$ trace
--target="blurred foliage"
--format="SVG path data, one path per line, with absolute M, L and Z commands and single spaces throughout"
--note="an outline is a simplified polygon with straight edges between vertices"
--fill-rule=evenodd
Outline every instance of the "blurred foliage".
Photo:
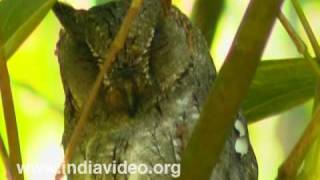
M 24 163 L 33 163 L 58 162 L 56 154 L 61 153 L 60 146 L 60 141 L 62 133 L 63 123 L 63 114 L 50 106 L 50 104 L 55 104 L 63 109 L 63 102 L 64 96 L 59 74 L 58 65 L 54 53 L 56 41 L 58 37 L 58 33 L 59 25 L 54 16 L 50 13 L 22 46 L 12 57 L 9 62 L 9 69 L 12 81 L 13 93 L 20 137 L 23 160 Z M 4 139 L 6 139 L 4 126 L 3 115 L 1 115 L 0 128 Z M 49 179 L 44 176 L 31 179 Z M 3 180 L 3 167 L 1 167 L 0 173 Z M 2 113 L 2 105 L 0 110 Z
M 218 21 L 222 13 L 225 4 L 225 0 L 196 0 L 194 3 L 191 16 L 191 20 L 194 25 L 202 30 L 202 32 L 206 39 L 208 44 L 211 45 L 215 32 L 217 28 L 215 27 L 218 25 Z
M 112 1 L 110 0 L 95 0 L 95 3 L 98 4 L 102 4 Z
M 45 164 L 49 162 L 57 165 L 62 156 L 62 149 L 60 143 L 63 127 L 63 106 L 64 96 L 60 78 L 57 60 L 54 54 L 56 42 L 58 38 L 60 24 L 50 12 L 39 25 L 11 58 L 9 62 L 9 67 L 12 83 L 23 159 L 24 163 L 30 163 Z M 275 179 L 277 168 L 297 139 L 298 135 L 308 121 L 311 107 L 310 106 L 300 106 L 282 115 L 250 125 L 251 138 L 259 164 L 259 180 L 265 180 Z M 226 0 L 225 7 L 219 22 L 212 47 L 212 54 L 218 69 L 227 53 L 248 1 Z M 278 59 L 290 57 L 298 57 L 294 46 L 281 26 L 277 25 L 274 29 L 263 59 Z M 309 79 L 308 74 L 303 73 L 307 69 L 300 69 L 301 76 L 295 74 L 296 70 L 282 72 L 280 67 L 277 72 L 282 75 L 276 80 L 290 82 L 283 86 L 273 84 L 277 82 L 268 81 L 275 92 L 268 91 L 257 84 L 257 90 L 266 92 L 270 92 L 270 96 L 277 92 L 285 94 L 285 89 L 303 90 L 303 98 L 309 97 L 311 92 L 307 90 L 310 85 L 310 80 L 304 83 L 299 79 Z M 10 0 L 0 0 L 0 34 L 11 32 L 10 33 L 20 40 L 28 36 L 31 30 L 20 32 L 6 31 L 16 27 L 17 23 L 26 22 L 27 14 L 33 11 L 28 8 L 29 1 L 19 0 L 22 4 L 11 11 L 22 13 L 16 13 L 7 22 L 8 26 L 4 26 L 4 17 L 1 13 L 1 4 L 14 2 Z M 316 34 L 320 34 L 320 3 L 315 0 L 302 1 L 304 9 L 314 29 Z M 190 14 L 194 0 L 172 0 L 175 4 L 187 14 Z M 77 7 L 86 8 L 94 4 L 87 0 L 67 0 Z M 50 179 L 50 174 L 44 175 L 27 174 L 28 179 Z M 7 58 L 20 45 L 9 42 L 7 50 Z M 3 117 L 1 114 L 0 119 L 0 134 L 6 140 Z M 297 18 L 293 16 L 289 6 L 284 6 L 286 12 L 293 22 L 297 22 Z M 33 17 L 41 18 L 47 10 L 47 4 Z M 27 21 L 26 27 L 37 24 L 39 20 Z M 0 179 L 4 179 L 4 170 L 0 162 Z M 269 73 L 268 77 L 257 76 L 258 79 L 270 79 L 275 74 Z M 286 99 L 294 98 L 296 94 L 286 94 Z M 32 3 L 36 3 L 50 2 L 44 0 L 33 0 Z M 303 35 L 301 26 L 297 23 L 294 25 Z M 109 0 L 96 0 L 97 3 L 102 3 Z M 5 43 L 9 39 L 0 39 Z M 285 138 L 278 138 L 280 133 Z M 299 124 L 292 123 L 293 119 Z M 256 103 L 251 100 L 251 104 Z M 281 122 L 276 121 L 281 118 Z M 0 110 L 2 114 L 2 105 Z

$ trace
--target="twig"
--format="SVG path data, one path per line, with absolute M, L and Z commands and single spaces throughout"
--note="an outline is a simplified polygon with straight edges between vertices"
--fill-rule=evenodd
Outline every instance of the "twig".
M 280 10 L 283 0 L 253 0 L 251 1 L 233 42 L 232 46 L 216 80 L 214 85 L 210 92 L 201 114 L 198 123 L 195 128 L 182 159 L 181 179 L 185 180 L 198 179 L 209 179 L 213 169 L 225 144 L 227 138 L 233 125 L 234 118 L 239 110 L 242 100 L 246 95 L 260 60 L 273 26 Z
M 8 154 L 4 145 L 2 137 L 0 135 L 0 158 L 2 159 L 6 172 L 6 176 L 8 180 L 13 180 L 12 173 L 13 175 L 12 170 L 12 166 L 11 166 Z
M 291 25 L 283 13 L 280 13 L 279 15 L 279 19 L 282 24 L 293 41 L 297 48 L 298 52 L 302 54 L 303 55 L 305 59 L 309 61 L 312 69 L 319 78 L 320 76 L 320 68 L 316 60 L 312 58 L 305 43 L 303 41 L 299 36 L 298 34 Z
M 2 101 L 3 108 L 5 120 L 7 136 L 8 136 L 9 152 L 9 154 L 10 164 L 15 167 L 15 165 L 20 164 L 21 166 L 22 162 L 21 153 L 20 149 L 18 131 L 15 113 L 13 100 L 11 88 L 10 83 L 10 78 L 8 70 L 6 61 L 3 57 L 3 53 L 0 49 L 0 86 Z M 13 176 L 15 180 L 23 180 L 24 178 L 23 174 L 18 173 L 17 168 L 13 168 Z
M 138 13 L 143 3 L 143 0 L 133 0 L 120 28 L 120 29 L 112 43 L 109 51 L 105 58 L 106 59 L 97 77 L 91 90 L 88 98 L 86 102 L 83 106 L 81 112 L 80 117 L 73 133 L 66 149 L 66 151 L 63 165 L 67 163 L 71 160 L 76 147 L 80 140 L 86 124 L 93 104 L 97 96 L 100 87 L 105 75 L 110 70 L 110 66 L 112 65 L 116 58 L 117 53 L 123 48 L 124 44 L 129 32 L 131 24 Z
M 310 149 L 308 153 L 305 156 L 305 166 L 303 167 L 301 175 L 302 175 L 304 179 L 311 179 L 316 177 L 317 175 L 316 171 L 318 167 L 320 167 L 319 159 L 320 153 L 319 154 L 320 144 L 320 139 L 319 134 L 317 138 L 313 144 L 313 149 L 312 146 L 308 147 Z M 318 62 L 320 61 L 320 47 L 318 43 L 315 35 L 313 31 L 301 6 L 297 0 L 291 0 L 297 14 L 301 22 L 311 44 L 317 58 Z M 313 109 L 315 115 L 316 110 L 319 106 L 320 100 L 320 80 L 319 78 L 316 86 L 314 102 Z M 314 157 L 315 154 L 315 159 Z
M 300 5 L 297 0 L 291 0 L 297 14 L 303 26 L 304 30 L 305 30 L 308 37 L 310 41 L 317 58 L 320 58 L 320 47 L 315 36 L 311 27 Z M 319 60 L 320 62 L 320 59 Z
M 311 146 L 314 142 L 319 133 L 320 126 L 316 126 L 318 121 L 320 120 L 318 116 L 320 110 L 317 106 L 317 102 L 314 105 L 315 112 L 314 113 L 314 117 L 308 126 L 303 135 L 290 154 L 283 164 L 281 166 L 279 170 L 278 179 L 291 179 L 296 177 L 298 170 L 302 163 Z M 295 43 L 299 52 L 304 55 L 305 59 L 309 61 L 315 71 L 320 68 L 316 60 L 311 57 L 304 42 L 294 30 L 288 21 L 283 14 L 280 14 L 279 18 L 281 22 L 288 32 L 290 36 Z M 320 56 L 320 49 L 310 25 L 307 20 L 306 16 L 304 14 L 302 9 L 299 4 L 296 0 L 292 0 L 292 2 L 300 20 L 306 32 L 314 50 L 317 58 L 318 60 Z
M 305 155 L 308 150 L 308 148 L 315 140 L 319 134 L 320 130 L 320 122 L 319 124 L 320 116 L 320 106 L 316 111 L 311 121 L 306 129 L 305 129 L 304 133 L 298 142 L 295 146 L 287 159 L 282 165 L 279 170 L 278 179 L 282 180 L 293 179 L 296 177 L 299 167 L 300 167 Z

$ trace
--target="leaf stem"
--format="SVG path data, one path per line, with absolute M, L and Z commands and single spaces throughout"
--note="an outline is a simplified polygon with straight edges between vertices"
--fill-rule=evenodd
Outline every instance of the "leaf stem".
M 320 123 L 318 123 L 320 119 L 320 106 L 315 112 L 315 113 L 311 121 L 308 126 L 305 130 L 302 136 L 298 142 L 295 146 L 287 159 L 281 166 L 279 170 L 278 177 L 279 180 L 286 180 L 295 179 L 296 176 L 299 168 L 300 167 L 306 153 L 307 153 L 310 146 L 315 140 L 319 134 L 320 130 Z
M 13 175 L 12 171 L 12 167 L 10 163 L 9 157 L 4 144 L 2 137 L 0 135 L 0 158 L 2 159 L 6 172 L 6 176 L 8 180 L 13 180 L 12 173 Z
M 317 58 L 318 58 L 320 62 L 320 47 L 316 39 L 316 37 L 305 15 L 302 9 L 300 4 L 299 4 L 297 0 L 291 0 L 291 1 L 298 16 L 308 37 L 310 41 Z
M 295 146 L 294 148 L 280 168 L 279 167 L 278 179 L 289 179 L 296 178 L 298 170 L 306 156 L 311 146 L 315 141 L 318 135 L 319 135 L 320 127 L 318 122 L 320 119 L 319 115 L 320 107 L 317 107 L 317 100 L 315 100 L 314 107 L 314 117 L 309 124 L 303 135 Z M 296 45 L 299 52 L 304 55 L 305 59 L 309 61 L 311 65 L 316 72 L 318 71 L 319 67 L 317 60 L 312 58 L 311 57 L 304 42 L 294 30 L 288 21 L 283 14 L 280 14 L 279 18 L 281 22 Z M 319 61 L 320 54 L 320 50 L 319 45 L 316 40 L 315 36 L 309 23 L 300 5 L 296 0 L 292 0 L 293 5 L 304 28 L 311 43 L 316 55 L 316 56 Z M 316 97 L 318 96 L 318 92 L 316 92 Z
M 308 62 L 310 62 L 310 65 L 317 77 L 320 77 L 320 68 L 316 60 L 312 58 L 312 57 L 310 54 L 306 45 L 295 30 L 294 29 L 289 22 L 282 12 L 279 15 L 279 19 L 283 26 L 284 27 L 291 38 L 296 46 L 297 49 L 299 53 L 301 53 Z
M 320 138 L 318 133 L 318 136 L 313 145 L 309 147 L 309 151 L 305 156 L 305 165 L 302 170 L 301 173 L 301 177 L 302 175 L 304 179 L 310 179 L 314 178 L 318 176 L 317 170 L 320 166 L 319 160 L 318 160 L 320 155 L 319 151 L 320 147 Z M 318 42 L 309 22 L 308 21 L 306 16 L 301 6 L 297 0 L 291 0 L 291 1 L 296 12 L 301 22 L 311 44 L 317 59 L 319 63 L 320 60 L 320 47 Z M 315 89 L 315 93 L 313 109 L 313 113 L 315 114 L 316 110 L 319 106 L 320 100 L 320 79 L 318 79 L 317 84 Z
M 3 54 L 1 50 L 0 55 L 0 86 L 2 101 L 3 108 L 5 120 L 7 136 L 8 136 L 9 151 L 10 155 L 9 153 L 10 164 L 15 167 L 18 164 L 22 165 L 22 161 L 20 148 L 19 141 L 18 131 L 15 113 L 13 100 L 11 88 L 10 83 L 10 78 L 8 70 L 6 61 L 3 57 Z M 23 174 L 19 174 L 17 170 L 17 168 L 13 168 L 13 176 L 15 180 L 23 180 Z

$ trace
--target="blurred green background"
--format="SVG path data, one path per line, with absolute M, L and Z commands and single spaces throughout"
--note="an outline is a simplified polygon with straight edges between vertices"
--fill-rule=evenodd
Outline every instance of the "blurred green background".
M 51 164 L 57 166 L 62 159 L 63 152 L 60 142 L 63 131 L 63 116 L 64 96 L 58 66 L 57 58 L 54 53 L 60 27 L 58 22 L 51 11 L 10 60 L 9 67 L 13 92 L 23 159 L 23 163 L 38 164 Z M 259 164 L 259 180 L 265 180 L 275 179 L 277 173 L 277 169 L 291 149 L 303 131 L 310 118 L 312 102 L 309 102 L 304 105 L 282 114 L 251 125 L 249 127 L 251 139 Z M 211 52 L 218 70 L 220 68 L 231 44 L 236 31 L 249 1 L 247 0 L 226 0 L 224 11 L 219 22 Z M 295 47 L 281 25 L 277 22 L 264 55 L 264 59 L 276 59 L 292 57 L 299 57 Z M 316 34 L 320 35 L 320 2 L 316 0 L 307 0 L 302 1 L 304 10 Z M 290 4 L 286 3 L 284 7 L 285 14 L 288 16 L 295 27 L 300 33 L 306 39 L 301 26 Z M 194 0 L 173 0 L 174 3 L 184 12 L 190 16 Z M 95 4 L 95 0 L 67 0 L 67 2 L 78 8 L 88 8 Z M 26 174 L 27 179 L 34 180 L 53 179 L 53 173 L 40 175 L 38 174 Z M 0 132 L 3 139 L 6 139 L 5 128 L 2 111 L 2 107 L 0 105 Z M 0 162 L 0 179 L 5 179 L 3 166 Z

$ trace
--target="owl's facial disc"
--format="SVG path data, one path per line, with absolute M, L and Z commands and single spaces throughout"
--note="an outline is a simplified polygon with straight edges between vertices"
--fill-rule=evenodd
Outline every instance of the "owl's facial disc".
M 132 115 L 145 100 L 151 93 L 152 85 L 149 63 L 150 54 L 149 53 L 154 35 L 157 22 L 158 12 L 159 8 L 152 9 L 144 8 L 132 23 L 129 33 L 124 46 L 117 55 L 116 59 L 109 72 L 105 76 L 103 87 L 104 94 L 108 108 L 112 112 L 125 111 Z M 87 61 L 99 67 L 103 65 L 110 49 L 111 44 L 121 26 L 123 18 L 127 12 L 127 8 L 114 8 L 117 7 L 129 7 L 130 1 L 117 1 L 107 3 L 103 6 L 94 7 L 88 10 L 77 10 L 63 3 L 56 3 L 53 9 L 67 33 L 71 35 L 74 40 L 86 45 L 91 56 Z M 144 5 L 149 7 L 148 3 L 158 5 L 159 1 L 145 1 Z M 157 7 L 152 5 L 151 7 Z

